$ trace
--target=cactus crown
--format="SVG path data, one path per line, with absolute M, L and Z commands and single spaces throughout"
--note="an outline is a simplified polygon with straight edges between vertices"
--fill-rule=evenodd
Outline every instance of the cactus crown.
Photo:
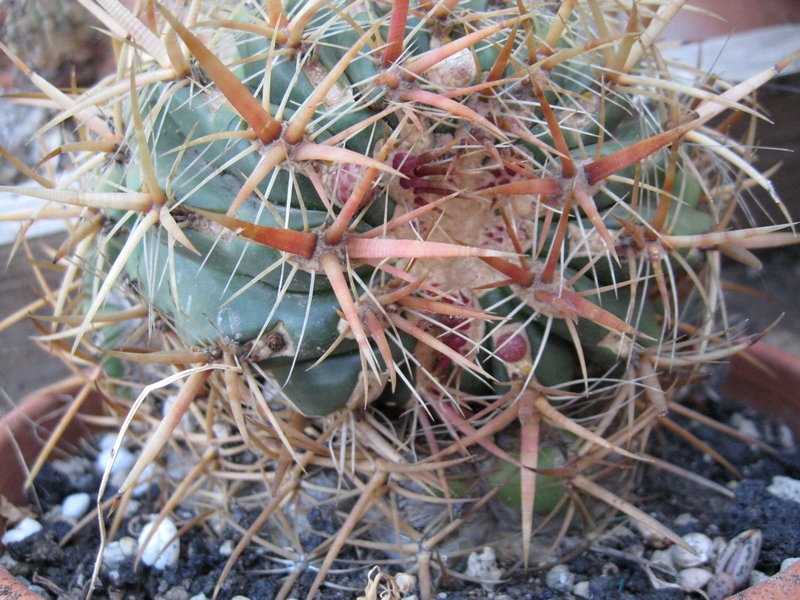
M 107 393 L 124 403 L 124 385 L 109 373 L 127 363 L 145 363 L 147 377 L 180 384 L 177 397 L 117 495 L 122 499 L 168 440 L 193 439 L 176 424 L 192 403 L 211 420 L 232 426 L 225 441 L 206 427 L 210 449 L 191 475 L 201 482 L 214 462 L 226 463 L 223 441 L 255 460 L 268 482 L 271 500 L 243 539 L 250 540 L 265 526 L 286 544 L 265 542 L 276 561 L 299 555 L 319 568 L 310 598 L 345 545 L 376 545 L 393 555 L 416 556 L 421 573 L 465 521 L 486 519 L 498 497 L 517 507 L 522 557 L 528 563 L 535 511 L 554 514 L 592 495 L 657 528 L 650 517 L 602 487 L 609 458 L 624 464 L 641 458 L 649 430 L 673 406 L 675 391 L 709 363 L 744 349 L 752 340 L 727 322 L 719 274 L 720 254 L 755 262 L 747 247 L 764 244 L 778 227 L 734 229 L 732 216 L 749 186 L 768 182 L 748 164 L 750 150 L 726 138 L 732 119 L 755 114 L 748 96 L 782 66 L 736 86 L 722 86 L 661 58 L 653 42 L 683 2 L 627 5 L 615 2 L 371 1 L 192 3 L 180 10 L 147 0 L 131 12 L 115 0 L 84 1 L 115 37 L 119 69 L 85 93 L 64 93 L 28 72 L 59 113 L 51 127 L 71 118 L 80 125 L 74 140 L 51 152 L 71 155 L 75 173 L 58 183 L 31 171 L 43 188 L 13 188 L 47 202 L 32 218 L 47 218 L 52 202 L 71 205 L 70 237 L 54 256 L 67 266 L 61 291 L 52 297 L 54 350 L 74 360 L 104 363 Z M 343 497 L 338 488 L 360 494 L 331 540 L 307 549 L 287 529 L 289 510 L 332 505 Z M 424 506 L 430 519 L 421 525 L 399 507 L 412 501 Z M 382 531 L 379 514 L 392 519 L 392 532 Z M 239 487 L 223 475 L 213 484 Z M 503 486 L 517 473 L 516 492 Z

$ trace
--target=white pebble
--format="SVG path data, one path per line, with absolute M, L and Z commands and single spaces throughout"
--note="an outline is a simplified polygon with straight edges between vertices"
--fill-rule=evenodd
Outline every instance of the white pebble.
M 111 468 L 111 475 L 121 472 L 128 473 L 135 463 L 136 459 L 134 454 L 122 447 L 118 453 Z M 95 468 L 98 473 L 104 473 L 111 459 L 112 453 L 112 448 L 107 448 L 100 452 L 95 460 Z
M 748 579 L 748 587 L 753 587 L 758 585 L 771 577 L 764 572 L 754 569 L 751 573 Z
M 61 510 L 62 516 L 67 519 L 78 519 L 85 515 L 91 503 L 91 499 L 90 494 L 83 492 L 68 495 L 62 503 Z
M 126 557 L 118 541 L 113 541 L 105 545 L 107 546 L 103 549 L 102 558 L 103 564 L 110 569 L 113 569 L 122 564 Z
M 105 434 L 99 438 L 98 442 L 98 447 L 102 450 L 111 450 L 116 442 L 117 434 Z
M 694 551 L 690 552 L 676 545 L 672 547 L 670 551 L 674 565 L 678 568 L 696 567 L 708 562 L 710 556 L 713 550 L 713 542 L 709 537 L 701 533 L 690 533 L 681 537 Z
M 590 598 L 590 581 L 582 581 L 574 585 L 572 592 L 576 597 L 586 599 Z
M 784 476 L 773 476 L 771 485 L 766 488 L 768 492 L 775 496 L 783 499 L 800 503 L 800 481 Z
M 678 573 L 678 582 L 683 587 L 691 589 L 701 589 L 709 582 L 713 575 L 709 570 L 698 567 L 692 567 L 690 568 L 684 569 Z
M 33 518 L 25 517 L 20 521 L 11 529 L 7 530 L 5 534 L 2 537 L 2 543 L 6 545 L 11 543 L 18 542 L 38 532 L 43 528 L 41 524 Z
M 137 480 L 137 484 L 134 488 L 132 495 L 136 498 L 141 498 L 148 491 L 152 479 L 156 471 L 156 467 L 154 463 L 148 463 Z
M 159 525 L 145 547 L 145 541 L 153 527 L 154 523 L 149 523 L 142 528 L 138 538 L 138 546 L 140 550 L 144 547 L 142 554 L 142 561 L 147 565 L 162 570 L 177 564 L 180 554 L 180 544 L 176 536 L 178 527 L 168 518 L 164 518 Z
M 41 597 L 48 597 L 48 591 L 41 586 L 34 584 L 28 585 L 28 589 L 32 594 L 36 594 Z
M 731 425 L 740 433 L 755 440 L 761 440 L 761 435 L 754 421 L 748 419 L 742 415 L 737 413 L 731 417 Z
M 62 474 L 72 478 L 76 478 L 91 472 L 90 461 L 84 457 L 73 456 L 66 459 L 57 460 L 50 462 L 51 466 L 57 471 Z
M 547 572 L 546 577 L 546 586 L 552 589 L 563 592 L 567 592 L 571 590 L 574 584 L 575 575 L 571 573 L 566 565 L 556 565 Z
M 110 568 L 115 568 L 128 558 L 134 557 L 138 550 L 137 540 L 129 536 L 126 536 L 107 544 L 103 552 L 103 563 Z
M 671 568 L 674 568 L 673 558 L 671 552 L 668 550 L 655 550 L 652 554 L 650 561 L 651 564 L 658 564 L 667 566 Z
M 125 555 L 129 557 L 133 557 L 137 554 L 138 550 L 138 543 L 136 539 L 130 536 L 127 536 L 120 538 L 119 543 L 120 547 Z
M 782 423 L 779 426 L 778 434 L 782 447 L 789 452 L 795 452 L 797 448 L 797 445 L 791 428 L 786 425 Z
M 800 557 L 791 557 L 793 558 L 788 558 L 782 561 L 780 568 L 780 571 L 783 571 L 787 569 L 794 564 L 798 562 L 800 562 Z
M 141 514 L 141 504 L 138 500 L 132 499 L 125 505 L 125 511 L 123 516 L 127 518 L 132 518 Z
M 223 556 L 227 557 L 232 555 L 235 548 L 235 543 L 231 540 L 225 540 L 220 546 L 218 550 L 219 554 Z

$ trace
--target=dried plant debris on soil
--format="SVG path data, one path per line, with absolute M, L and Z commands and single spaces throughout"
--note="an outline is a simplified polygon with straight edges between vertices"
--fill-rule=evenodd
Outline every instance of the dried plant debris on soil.
M 729 401 L 702 400 L 690 394 L 688 402 L 713 417 L 780 449 L 780 453 L 769 452 L 761 445 L 736 439 L 698 422 L 684 422 L 685 429 L 714 448 L 741 471 L 741 481 L 679 437 L 666 432 L 653 452 L 733 491 L 727 496 L 679 476 L 654 469 L 644 470 L 636 493 L 643 501 L 642 508 L 681 536 L 698 532 L 728 540 L 745 530 L 759 529 L 764 540 L 755 572 L 774 574 L 786 558 L 800 556 L 800 503 L 775 496 L 767 490 L 776 475 L 800 479 L 800 453 L 785 428 Z M 448 577 L 436 586 L 450 600 L 487 597 L 521 599 L 590 598 L 598 600 L 675 600 L 703 597 L 675 586 L 675 573 L 652 566 L 673 545 L 624 516 L 609 521 L 599 532 L 584 539 L 566 537 L 550 565 L 525 570 L 518 564 L 493 563 L 484 573 L 483 586 L 475 577 L 482 572 L 467 555 L 434 557 L 447 567 Z M 111 542 L 96 598 L 210 598 L 232 549 L 259 513 L 232 506 L 231 522 L 216 532 L 208 528 L 191 528 L 180 536 L 181 555 L 176 566 L 160 570 L 136 563 L 135 539 L 158 505 L 159 487 L 152 483 L 128 506 L 116 542 Z M 100 476 L 89 459 L 74 459 L 45 466 L 36 481 L 33 505 L 45 514 L 41 532 L 7 546 L 1 564 L 36 584 L 45 598 L 80 598 L 91 576 L 95 555 L 86 548 L 96 548 L 101 540 L 93 524 L 74 529 L 75 522 L 60 518 L 58 508 L 66 496 L 80 492 L 96 494 Z M 218 598 L 241 596 L 254 599 L 275 597 L 297 565 L 274 560 L 254 544 L 247 547 L 220 589 Z M 371 576 L 402 573 L 403 564 L 380 552 L 345 547 L 337 564 L 353 566 L 331 570 L 319 598 L 355 599 L 365 594 Z M 313 509 L 307 516 L 308 530 L 299 532 L 302 546 L 311 548 L 340 527 L 343 506 L 332 506 L 325 510 Z M 290 597 L 302 597 L 312 584 L 315 572 L 306 568 L 293 585 Z M 478 548 L 473 557 L 478 560 L 494 553 Z M 179 508 L 175 515 L 188 521 L 194 515 Z M 500 583 L 486 583 L 493 567 Z

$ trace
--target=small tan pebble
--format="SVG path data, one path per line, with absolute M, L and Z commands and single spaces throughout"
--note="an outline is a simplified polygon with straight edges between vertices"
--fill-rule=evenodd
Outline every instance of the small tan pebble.
M 706 587 L 706 592 L 710 600 L 723 600 L 734 593 L 736 589 L 736 585 L 732 576 L 727 573 L 718 573 L 711 578 Z
M 590 591 L 589 587 L 590 583 L 588 581 L 585 581 L 574 584 L 572 591 L 573 595 L 579 598 L 590 599 Z
M 682 513 L 676 518 L 674 522 L 676 526 L 680 526 L 691 525 L 699 522 L 692 514 L 688 513 Z
M 770 576 L 763 572 L 758 570 L 753 570 L 750 575 L 748 582 L 748 587 L 752 587 L 757 585 L 770 578 Z
M 691 589 L 701 589 L 707 584 L 714 575 L 709 570 L 698 567 L 685 568 L 678 573 L 678 583 L 683 587 Z
M 406 594 L 413 592 L 416 586 L 416 578 L 412 575 L 402 572 L 395 575 L 395 581 L 401 593 Z
M 190 596 L 188 592 L 185 588 L 178 586 L 171 588 L 162 594 L 155 596 L 156 600 L 189 600 Z
M 680 546 L 674 545 L 670 550 L 673 562 L 676 568 L 686 568 L 699 566 L 708 562 L 711 553 L 713 549 L 713 542 L 709 537 L 701 533 L 690 533 L 681 537 L 694 551 L 690 552 Z
M 623 552 L 629 556 L 636 557 L 640 558 L 644 556 L 645 552 L 645 547 L 641 544 L 634 544 L 625 548 L 624 548 Z
M 653 529 L 646 525 L 637 521 L 635 525 L 636 530 L 638 533 L 650 547 L 662 549 L 667 547 L 671 544 L 668 539 Z
M 621 538 L 630 536 L 634 536 L 634 532 L 629 528 L 623 524 L 619 524 L 614 527 L 610 530 L 604 535 L 603 534 L 603 539 L 612 538 Z

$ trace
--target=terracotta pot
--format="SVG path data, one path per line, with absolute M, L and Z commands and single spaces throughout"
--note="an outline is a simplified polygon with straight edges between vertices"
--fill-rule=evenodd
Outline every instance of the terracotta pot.
M 63 414 L 74 400 L 74 395 L 88 380 L 83 376 L 75 376 L 34 393 L 22 400 L 19 407 L 0 419 L 0 494 L 14 504 L 21 505 L 25 500 L 24 484 L 27 478 L 28 468 L 38 456 L 50 434 L 60 421 Z M 54 452 L 53 457 L 72 455 L 79 449 L 78 442 L 92 433 L 81 417 L 87 415 L 99 415 L 102 409 L 102 395 L 95 391 L 88 394 L 82 403 L 78 414 L 65 429 L 63 435 Z M 0 599 L 29 600 L 44 600 L 41 596 L 33 592 L 0 565 Z M 0 532 L 5 530 L 0 522 Z
M 800 372 L 800 358 L 772 346 L 762 343 L 757 343 L 750 348 L 747 353 L 736 356 L 730 362 L 730 371 L 722 389 L 723 393 L 745 402 L 760 412 L 768 414 L 784 422 L 792 428 L 796 438 L 800 440 Z
M 800 563 L 796 563 L 783 571 L 777 574 L 758 585 L 738 593 L 725 600 L 797 600 L 800 596 Z
M 19 407 L 3 417 L 0 423 L 0 463 L 2 467 L 0 474 L 0 494 L 16 505 L 25 502 L 24 484 L 29 468 L 43 447 L 51 432 L 58 424 L 62 416 L 73 401 L 74 394 L 87 382 L 86 376 L 75 376 L 31 394 L 22 401 Z M 55 457 L 76 453 L 76 442 L 88 435 L 90 430 L 79 415 L 99 415 L 102 407 L 102 398 L 100 392 L 90 392 L 82 404 L 79 413 L 66 428 L 55 450 Z
M 756 2 L 749 0 L 689 0 L 688 7 L 693 7 L 705 12 L 691 11 L 685 8 L 672 20 L 662 35 L 662 39 L 674 39 L 688 42 L 704 40 L 712 37 L 737 33 L 768 26 L 800 22 L 800 3 L 796 0 L 760 0 Z
M 7 600 L 44 600 L 41 596 L 33 592 L 26 586 L 17 580 L 4 568 L 0 565 L 0 598 Z

